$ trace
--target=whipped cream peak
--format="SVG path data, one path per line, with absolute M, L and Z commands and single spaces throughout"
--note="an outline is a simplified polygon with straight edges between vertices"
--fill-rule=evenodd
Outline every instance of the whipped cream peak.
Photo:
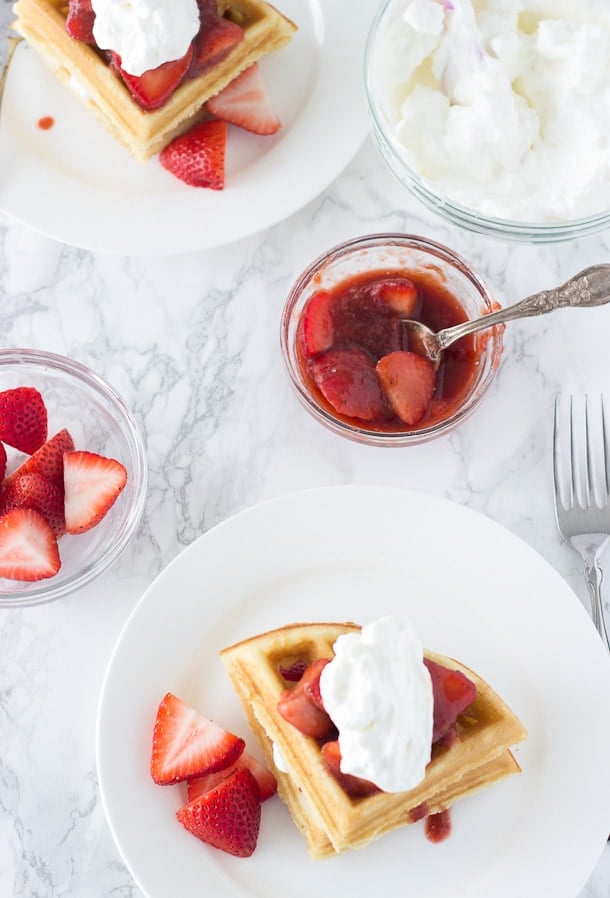
M 91 0 L 95 16 L 93 35 L 97 46 L 101 49 L 114 51 L 120 57 L 122 68 L 129 74 L 137 76 L 164 63 L 182 58 L 187 51 L 192 40 L 199 31 L 200 21 L 197 0 Z
M 339 636 L 334 646 L 334 657 L 321 673 L 320 686 L 324 706 L 338 730 L 342 772 L 370 780 L 385 792 L 407 791 L 422 781 L 430 758 L 433 726 L 433 696 L 431 678 L 423 660 L 423 648 L 408 617 L 394 614 L 364 626 L 360 631 Z

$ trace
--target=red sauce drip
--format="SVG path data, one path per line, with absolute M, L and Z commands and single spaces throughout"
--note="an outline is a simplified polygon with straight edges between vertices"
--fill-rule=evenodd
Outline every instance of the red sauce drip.
M 451 822 L 450 809 L 448 808 L 440 812 L 427 816 L 425 824 L 425 835 L 431 842 L 436 843 L 444 841 L 451 834 Z
M 55 122 L 54 118 L 49 115 L 41 117 L 38 121 L 38 127 L 42 130 L 48 130 L 54 126 Z

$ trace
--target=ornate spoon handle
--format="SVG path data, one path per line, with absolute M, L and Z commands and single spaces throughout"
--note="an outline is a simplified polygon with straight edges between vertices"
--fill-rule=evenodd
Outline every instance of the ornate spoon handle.
M 447 329 L 439 331 L 437 335 L 442 350 L 463 336 L 499 324 L 515 319 L 540 315 L 565 307 L 581 308 L 601 305 L 610 302 L 610 263 L 587 268 L 557 288 L 542 291 L 524 299 L 515 305 Z

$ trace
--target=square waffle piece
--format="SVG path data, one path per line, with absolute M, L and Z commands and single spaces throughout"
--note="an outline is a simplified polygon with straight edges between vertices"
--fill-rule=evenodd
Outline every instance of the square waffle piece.
M 66 0 L 18 0 L 13 7 L 17 17 L 13 27 L 32 47 L 59 79 L 72 87 L 85 104 L 117 139 L 127 147 L 136 159 L 144 161 L 159 151 L 177 135 L 187 130 L 201 115 L 203 105 L 252 63 L 289 42 L 296 28 L 294 24 L 264 0 L 218 0 L 219 13 L 228 15 L 243 28 L 244 37 L 225 59 L 196 78 L 184 81 L 162 107 L 153 111 L 143 110 L 133 99 L 128 89 L 106 63 L 101 54 L 90 46 L 69 36 L 65 29 L 68 6 Z
M 309 663 L 319 658 L 332 658 L 334 642 L 341 635 L 360 628 L 352 623 L 302 623 L 282 627 L 245 640 L 223 649 L 220 654 L 233 686 L 241 701 L 250 724 L 259 741 L 267 763 L 278 780 L 278 790 L 294 821 L 306 839 L 310 855 L 316 859 L 363 846 L 393 829 L 446 809 L 458 799 L 521 770 L 509 748 L 526 737 L 526 731 L 518 719 L 489 685 L 472 671 L 454 660 L 426 651 L 426 656 L 444 666 L 462 671 L 476 684 L 477 698 L 457 720 L 458 738 L 451 747 L 435 746 L 423 782 L 406 793 L 380 793 L 351 799 L 325 767 L 317 740 L 304 735 L 278 713 L 276 704 L 288 685 L 280 673 L 298 661 Z M 275 747 L 279 752 L 290 773 L 277 769 Z

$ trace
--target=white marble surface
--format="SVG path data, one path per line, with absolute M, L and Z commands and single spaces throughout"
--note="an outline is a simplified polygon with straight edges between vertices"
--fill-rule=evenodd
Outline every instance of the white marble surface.
M 97 786 L 94 742 L 97 699 L 106 663 L 125 619 L 155 575 L 194 538 L 233 513 L 272 496 L 310 486 L 346 483 L 392 484 L 450 498 L 487 514 L 524 539 L 555 567 L 586 602 L 578 557 L 559 540 L 554 523 L 551 482 L 552 403 L 558 390 L 610 391 L 607 337 L 610 327 L 610 307 L 587 311 L 563 311 L 547 318 L 514 323 L 506 331 L 503 365 L 485 403 L 454 435 L 424 446 L 400 450 L 368 449 L 333 436 L 308 417 L 291 392 L 279 354 L 278 327 L 282 305 L 290 284 L 311 259 L 346 237 L 392 229 L 425 235 L 445 243 L 469 259 L 502 303 L 511 303 L 533 291 L 557 284 L 585 266 L 610 259 L 610 233 L 553 246 L 507 244 L 471 234 L 441 222 L 399 189 L 368 141 L 345 171 L 322 195 L 278 227 L 226 248 L 166 259 L 139 259 L 98 255 L 56 243 L 0 216 L 0 341 L 7 346 L 27 346 L 61 353 L 93 367 L 122 394 L 143 429 L 148 451 L 150 487 L 143 521 L 136 538 L 114 569 L 79 593 L 46 607 L 0 611 L 0 897 L 136 898 L 141 894 L 123 865 L 106 824 Z M 610 895 L 610 846 L 580 896 L 603 898 Z M 0 14 L 6 23 L 9 4 L 2 4 Z

